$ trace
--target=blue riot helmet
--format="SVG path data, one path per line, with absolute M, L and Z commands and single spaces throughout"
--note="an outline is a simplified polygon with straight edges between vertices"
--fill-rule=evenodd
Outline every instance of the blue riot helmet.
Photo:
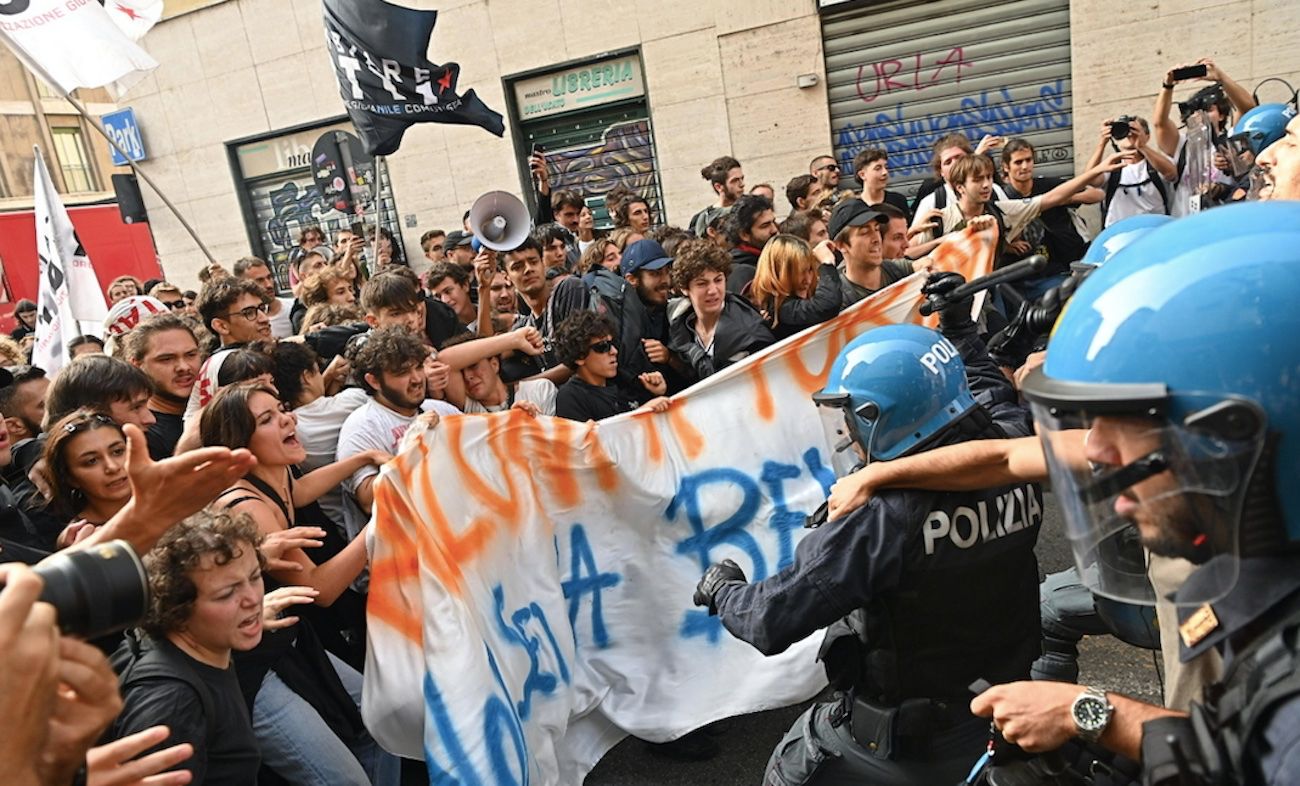
M 831 369 L 825 389 L 813 395 L 832 453 L 832 464 L 840 478 L 871 460 L 890 460 L 921 449 L 975 406 L 958 350 L 937 331 L 914 325 L 892 325 L 874 328 L 854 339 L 839 353 Z
M 1168 223 L 1174 219 L 1164 214 L 1139 214 L 1118 221 L 1105 229 L 1096 236 L 1078 264 L 1094 268 L 1104 263 L 1125 247 L 1150 231 Z
M 1270 103 L 1257 106 L 1243 115 L 1233 128 L 1229 139 L 1243 139 L 1256 157 L 1272 144 L 1283 137 L 1287 125 L 1297 114 L 1295 106 L 1290 104 Z
M 1129 602 L 1153 601 L 1144 562 L 1123 542 L 1137 536 L 1153 553 L 1186 558 L 1203 565 L 1185 586 L 1179 602 L 1201 605 L 1223 596 L 1236 581 L 1240 556 L 1274 553 L 1300 539 L 1300 347 L 1300 203 L 1268 202 L 1229 206 L 1189 216 L 1153 230 L 1123 249 L 1084 281 L 1055 325 L 1044 365 L 1026 379 L 1022 391 L 1031 404 L 1079 570 L 1098 567 L 1098 594 Z

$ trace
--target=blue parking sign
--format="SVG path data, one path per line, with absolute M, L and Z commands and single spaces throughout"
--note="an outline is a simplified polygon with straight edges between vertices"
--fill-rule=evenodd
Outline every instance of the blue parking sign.
M 107 133 L 127 155 L 130 161 L 140 161 L 147 158 L 140 129 L 132 108 L 127 108 L 102 116 L 101 121 Z M 114 165 L 121 166 L 128 164 L 128 158 L 122 156 L 117 150 L 112 149 L 112 161 Z

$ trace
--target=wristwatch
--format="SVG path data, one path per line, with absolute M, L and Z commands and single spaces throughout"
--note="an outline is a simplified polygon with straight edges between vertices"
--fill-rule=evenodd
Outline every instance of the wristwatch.
M 1093 687 L 1087 687 L 1074 701 L 1071 707 L 1071 715 L 1077 729 L 1078 736 L 1087 742 L 1096 743 L 1109 724 L 1114 712 L 1114 707 L 1108 702 L 1105 692 Z

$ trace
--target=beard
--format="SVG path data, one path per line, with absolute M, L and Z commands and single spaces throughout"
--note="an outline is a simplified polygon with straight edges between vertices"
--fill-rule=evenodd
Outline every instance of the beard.
M 405 388 L 397 388 L 391 387 L 385 384 L 380 384 L 378 392 L 385 400 L 398 407 L 409 409 L 417 409 L 424 403 L 424 389 L 422 388 L 416 398 L 412 399 L 407 393 Z

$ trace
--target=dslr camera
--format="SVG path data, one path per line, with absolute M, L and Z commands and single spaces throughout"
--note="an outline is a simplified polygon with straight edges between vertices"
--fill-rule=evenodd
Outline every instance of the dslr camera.
M 86 640 L 98 638 L 131 627 L 144 618 L 150 598 L 147 575 L 141 560 L 127 541 L 115 540 L 83 550 L 59 552 L 34 568 L 35 572 L 42 577 L 45 585 L 40 600 L 51 604 L 57 611 L 59 626 L 62 632 Z
M 1121 115 L 1113 121 L 1110 126 L 1110 135 L 1112 139 L 1117 141 L 1125 139 L 1131 135 L 1133 128 L 1134 117 L 1127 115 Z

